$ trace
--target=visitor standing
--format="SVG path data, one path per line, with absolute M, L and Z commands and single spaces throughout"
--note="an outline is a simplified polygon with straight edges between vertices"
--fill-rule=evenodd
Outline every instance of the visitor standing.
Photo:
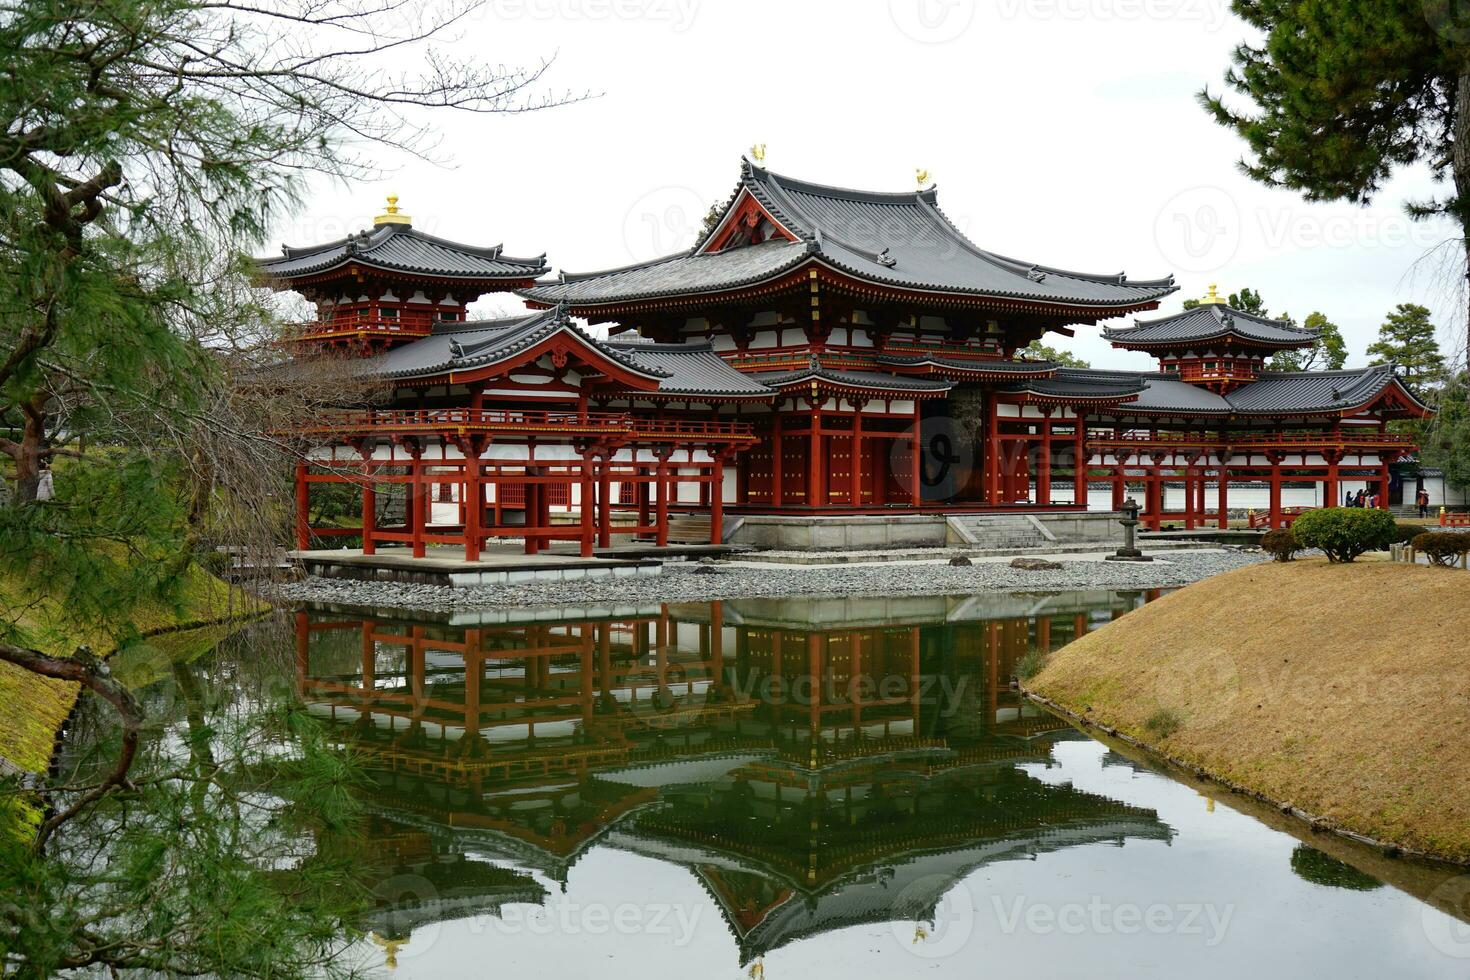
M 1418 509 L 1418 516 L 1422 519 L 1428 517 L 1429 505 L 1429 496 L 1426 488 L 1420 487 L 1416 495 L 1416 501 Z

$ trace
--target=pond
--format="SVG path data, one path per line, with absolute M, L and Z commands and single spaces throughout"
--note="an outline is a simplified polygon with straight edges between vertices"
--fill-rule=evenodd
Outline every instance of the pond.
M 1413 866 L 1298 836 L 1109 748 L 1020 699 L 1013 685 L 1019 664 L 1032 648 L 1057 648 L 1157 595 L 1092 592 L 881 599 L 771 599 L 663 606 L 425 614 L 298 611 L 288 625 L 294 644 L 291 690 L 365 768 L 363 833 L 349 848 L 373 895 L 357 950 L 368 964 L 402 977 L 547 976 L 851 977 L 859 970 L 886 977 L 973 975 L 1463 977 L 1470 971 L 1470 929 L 1414 895 Z M 149 685 L 155 702 L 180 682 L 229 684 L 262 643 L 290 643 L 266 623 Z M 1404 891 L 1359 868 L 1411 882 Z

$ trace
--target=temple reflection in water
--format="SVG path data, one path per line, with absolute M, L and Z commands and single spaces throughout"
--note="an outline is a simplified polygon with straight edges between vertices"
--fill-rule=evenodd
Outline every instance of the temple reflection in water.
M 1052 649 L 1151 598 L 1152 594 L 1095 592 L 1051 595 L 775 600 L 577 610 L 575 618 L 540 618 L 536 610 L 462 614 L 436 622 L 297 613 L 297 670 L 301 696 L 363 760 L 370 774 L 371 845 L 385 885 L 371 928 L 390 956 L 424 922 L 496 913 L 507 903 L 539 903 L 591 846 L 617 848 L 688 868 L 717 906 L 738 943 L 741 964 L 804 936 L 861 923 L 931 919 L 943 893 L 984 864 L 1081 844 L 1171 837 L 1154 812 L 1034 778 L 1026 769 L 1050 764 L 1053 742 L 1076 735 L 1067 724 L 1022 702 L 1012 685 L 1017 662 L 1032 648 Z

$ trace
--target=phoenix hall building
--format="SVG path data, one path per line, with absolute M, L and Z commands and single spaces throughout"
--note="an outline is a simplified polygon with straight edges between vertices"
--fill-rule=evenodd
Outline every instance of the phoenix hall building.
M 1289 523 L 1282 486 L 1316 485 L 1331 503 L 1348 481 L 1380 488 L 1386 507 L 1391 464 L 1416 448 L 1387 424 L 1428 412 L 1390 366 L 1295 374 L 1264 370 L 1272 353 L 1312 346 L 1314 332 L 1231 308 L 1213 294 L 1179 315 L 1148 317 L 1176 288 L 1174 281 L 1068 271 L 991 252 L 968 240 L 940 209 L 935 188 L 896 193 L 849 190 L 781 176 L 747 160 L 720 217 L 689 251 L 606 271 L 550 276 L 546 259 L 446 241 L 415 229 L 393 200 L 369 231 L 259 261 L 264 280 L 313 301 L 318 317 L 292 331 L 296 349 L 346 348 L 351 371 L 376 392 L 371 400 L 302 424 L 310 448 L 297 473 L 298 546 L 325 532 L 306 522 L 312 485 L 347 482 L 361 488 L 363 550 L 453 544 L 474 560 L 495 538 L 518 538 L 528 554 L 570 546 L 584 556 L 619 543 L 725 542 L 737 528 L 754 544 L 895 544 L 894 528 L 977 527 L 1008 513 L 1052 520 L 1087 512 L 1087 484 L 1110 487 L 1113 508 L 1136 495 L 1148 525 L 1225 526 L 1229 491 L 1246 483 L 1269 490 L 1260 523 Z M 1153 371 L 1082 370 L 1017 356 L 1034 339 L 1104 322 L 1107 340 L 1158 359 Z M 516 293 L 533 312 L 497 320 L 467 320 L 466 305 L 496 291 Z

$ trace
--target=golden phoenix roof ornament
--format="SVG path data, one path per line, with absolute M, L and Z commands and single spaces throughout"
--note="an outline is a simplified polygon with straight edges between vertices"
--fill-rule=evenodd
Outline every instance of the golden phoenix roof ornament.
M 766 143 L 754 143 L 750 148 L 751 157 L 756 164 L 763 166 L 766 158 Z
M 915 169 L 915 177 L 919 191 L 925 189 L 927 185 L 931 184 L 931 174 L 928 169 L 920 167 Z

